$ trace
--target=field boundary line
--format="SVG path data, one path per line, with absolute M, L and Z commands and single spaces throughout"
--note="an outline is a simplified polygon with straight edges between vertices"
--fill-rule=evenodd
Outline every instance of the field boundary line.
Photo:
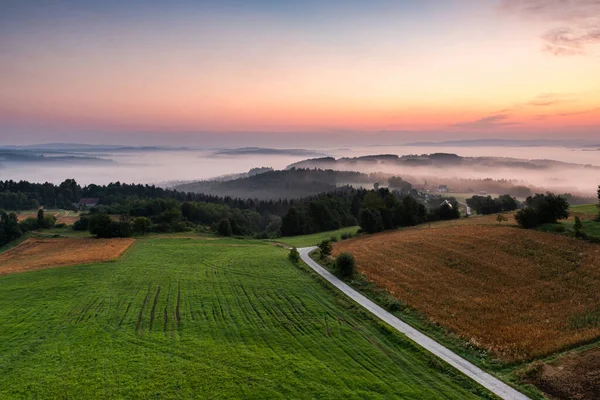
M 310 258 L 309 253 L 318 248 L 314 246 L 298 249 L 301 259 L 318 274 L 357 303 L 374 315 L 406 336 L 418 345 L 444 361 L 499 397 L 506 400 L 528 400 L 529 398 L 515 389 L 461 357 L 385 310 L 345 283 Z

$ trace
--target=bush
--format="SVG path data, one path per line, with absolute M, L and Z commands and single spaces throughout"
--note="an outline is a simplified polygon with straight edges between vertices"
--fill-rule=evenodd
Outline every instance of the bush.
M 73 228 L 74 230 L 79 231 L 84 231 L 88 230 L 89 226 L 89 222 L 90 218 L 86 215 L 82 216 L 80 216 L 80 219 L 74 223 Z
M 22 232 L 27 232 L 32 231 L 38 229 L 38 221 L 36 218 L 30 217 L 18 223 L 20 227 Z
M 518 211 L 515 215 L 515 219 L 518 224 L 522 227 L 527 229 L 531 229 L 537 227 L 540 223 L 539 217 L 536 211 L 532 208 L 529 207 Z
M 355 259 L 351 254 L 347 253 L 342 253 L 336 258 L 335 263 L 335 269 L 339 276 L 343 278 L 352 276 L 354 272 L 355 266 Z
M 296 247 L 295 247 L 291 249 L 288 257 L 294 264 L 298 264 L 298 263 L 300 260 L 300 256 L 298 251 Z
M 341 236 L 341 240 L 345 240 L 349 239 L 353 237 L 352 233 L 342 233 Z
M 338 240 L 337 236 L 333 235 L 332 237 L 331 235 L 330 241 L 334 243 L 338 241 Z
M 326 240 L 323 240 L 319 243 L 318 248 L 320 249 L 322 257 L 323 256 L 327 256 L 331 255 L 332 249 L 331 243 L 329 240 L 325 239 Z
M 581 230 L 583 230 L 583 225 L 579 217 L 577 215 L 575 218 L 573 229 L 574 228 L 575 235 L 576 237 L 580 237 L 585 233 Z
M 39 227 L 42 228 L 48 229 L 54 227 L 55 224 L 57 219 L 56 218 L 55 216 L 51 215 L 47 215 L 43 217 L 43 222 L 42 226 Z
M 58 228 L 65 228 L 67 225 L 64 223 L 58 223 L 60 224 L 56 224 L 55 227 Z

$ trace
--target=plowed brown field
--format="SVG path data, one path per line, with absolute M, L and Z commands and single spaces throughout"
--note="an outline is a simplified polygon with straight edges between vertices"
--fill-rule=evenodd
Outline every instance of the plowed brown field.
M 347 251 L 356 257 L 358 270 L 377 285 L 386 289 L 401 301 L 427 315 L 431 321 L 447 328 L 506 361 L 520 360 L 552 353 L 560 349 L 600 337 L 600 246 L 557 235 L 503 226 L 482 226 L 441 227 L 434 229 L 411 229 L 367 236 L 336 243 L 334 247 L 334 255 Z
M 109 261 L 120 257 L 133 243 L 134 239 L 82 239 L 60 238 L 52 238 L 50 239 L 28 239 L 16 247 L 0 254 L 0 275 L 31 270 L 53 267 Z

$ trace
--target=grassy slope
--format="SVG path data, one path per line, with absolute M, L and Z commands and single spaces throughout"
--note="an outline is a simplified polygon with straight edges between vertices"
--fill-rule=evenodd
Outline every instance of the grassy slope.
M 292 237 L 283 237 L 277 240 L 278 242 L 286 244 L 290 246 L 297 247 L 307 247 L 316 245 L 324 239 L 328 239 L 332 237 L 332 236 L 336 236 L 339 241 L 341 234 L 346 233 L 350 233 L 354 235 L 358 231 L 359 227 L 355 226 L 356 227 L 348 227 L 333 231 L 323 232 L 313 234 L 309 235 L 305 235 Z
M 575 213 L 590 214 L 598 214 L 598 208 L 596 204 L 589 204 L 585 205 L 578 205 L 572 206 L 570 207 L 570 211 Z
M 574 216 L 578 216 L 582 219 L 583 230 L 586 234 L 600 237 L 600 223 L 597 218 L 599 210 L 596 204 L 590 204 L 586 205 L 570 206 L 571 217 L 567 220 L 558 221 L 565 226 L 568 230 L 572 231 L 574 223 Z
M 408 341 L 370 320 L 363 311 L 344 298 L 329 291 L 300 268 L 293 267 L 286 258 L 287 251 L 263 242 L 226 240 L 146 239 L 139 242 L 118 262 L 44 270 L 0 277 L 0 398 L 242 398 L 393 398 L 473 398 L 471 391 L 483 393 L 480 388 L 416 348 Z

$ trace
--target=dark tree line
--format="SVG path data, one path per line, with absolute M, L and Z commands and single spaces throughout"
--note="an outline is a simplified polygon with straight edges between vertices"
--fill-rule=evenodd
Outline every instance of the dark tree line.
M 444 205 L 440 199 L 438 206 L 428 210 L 425 206 L 410 195 L 403 196 L 398 192 L 391 192 L 387 187 L 375 190 L 360 189 L 349 192 L 343 197 L 331 198 L 326 195 L 310 201 L 299 207 L 292 207 L 282 219 L 281 233 L 284 237 L 338 229 L 347 226 L 352 226 L 358 223 L 364 232 L 372 233 L 404 226 L 412 226 L 431 221 L 459 218 L 458 204 L 449 202 Z
M 493 198 L 490 196 L 474 196 L 466 200 L 468 206 L 479 214 L 485 215 L 516 210 L 519 206 L 518 201 L 510 195 L 506 194 L 500 196 L 497 198 Z

